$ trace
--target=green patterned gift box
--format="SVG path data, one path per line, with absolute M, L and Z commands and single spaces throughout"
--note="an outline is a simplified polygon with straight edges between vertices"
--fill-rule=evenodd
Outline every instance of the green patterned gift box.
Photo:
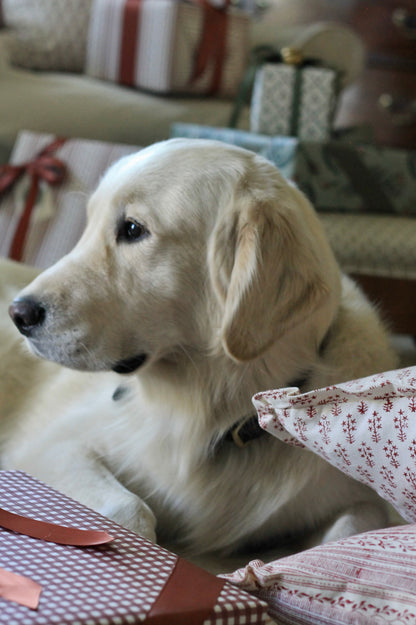
M 295 136 L 303 140 L 314 141 L 323 141 L 328 139 L 330 135 L 339 89 L 338 73 L 332 69 L 319 66 L 282 63 L 266 63 L 257 69 L 255 76 L 251 102 L 251 114 L 250 127 L 251 131 L 271 135 L 278 135 Z
M 327 142 L 303 141 L 293 137 L 273 136 L 226 128 L 216 128 L 200 125 L 176 123 L 172 128 L 172 136 L 220 140 L 257 152 L 275 164 L 284 176 L 294 181 L 305 193 L 318 211 L 335 212 L 360 212 L 364 213 L 412 215 L 416 214 L 416 151 L 408 151 L 397 149 L 376 147 L 368 144 L 351 144 L 341 140 L 335 140 Z

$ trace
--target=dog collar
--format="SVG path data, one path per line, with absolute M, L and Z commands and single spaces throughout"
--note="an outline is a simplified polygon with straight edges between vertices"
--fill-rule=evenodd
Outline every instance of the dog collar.
M 224 442 L 233 442 L 238 448 L 244 448 L 254 440 L 268 433 L 260 427 L 257 414 L 246 416 L 236 422 L 223 436 L 217 444 L 218 447 Z M 296 387 L 300 389 L 307 383 L 307 377 L 304 378 L 293 381 L 286 386 L 291 387 Z

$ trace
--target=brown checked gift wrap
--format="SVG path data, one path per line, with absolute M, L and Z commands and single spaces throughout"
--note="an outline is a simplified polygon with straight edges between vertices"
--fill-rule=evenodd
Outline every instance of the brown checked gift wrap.
M 16 471 L 0 471 L 0 625 L 132 625 L 138 623 L 148 623 L 154 625 L 242 625 L 270 623 L 264 603 L 234 586 L 112 522 L 24 473 Z M 38 536 L 43 532 L 44 538 L 36 538 L 4 528 L 13 526 L 13 522 L 20 522 L 20 532 L 29 526 L 29 533 Z M 12 515 L 19 515 L 30 519 L 17 519 Z M 50 527 L 51 523 L 62 527 Z

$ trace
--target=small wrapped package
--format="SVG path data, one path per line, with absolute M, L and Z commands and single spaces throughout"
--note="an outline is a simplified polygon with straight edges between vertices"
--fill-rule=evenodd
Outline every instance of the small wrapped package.
M 210 625 L 253 625 L 270 622 L 263 602 L 221 579 L 110 521 L 22 472 L 0 471 L 0 625 L 63 625 L 117 625 L 147 623 L 154 625 Z
M 269 135 L 297 136 L 300 140 L 317 141 L 327 141 L 330 136 L 339 87 L 339 80 L 337 71 L 328 67 L 281 62 L 279 63 L 266 63 L 257 69 L 255 76 L 251 104 L 251 113 L 250 128 L 252 132 Z
M 10 164 L 0 166 L 0 255 L 35 266 L 46 268 L 70 251 L 79 239 L 85 226 L 85 206 L 89 195 L 95 188 L 101 176 L 110 165 L 123 156 L 137 151 L 139 147 L 79 139 L 61 139 L 51 135 L 22 131 L 17 138 L 12 154 Z
M 86 73 L 95 77 L 162 94 L 170 93 L 215 95 L 225 97 L 232 97 L 237 89 L 247 60 L 249 28 L 249 19 L 245 13 L 229 9 L 227 1 L 222 7 L 205 0 L 95 0 L 92 7 L 88 37 Z

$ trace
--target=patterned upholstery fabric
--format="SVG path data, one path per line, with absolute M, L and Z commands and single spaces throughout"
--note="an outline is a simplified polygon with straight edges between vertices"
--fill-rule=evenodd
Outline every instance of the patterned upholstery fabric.
M 32 69 L 78 72 L 83 72 L 85 63 L 87 34 L 91 4 L 91 0 L 2 0 L 4 22 L 6 26 L 12 29 L 14 36 L 11 43 L 11 62 L 20 67 Z
M 361 214 L 321 213 L 320 216 L 335 254 L 344 272 L 404 279 L 416 279 L 416 219 L 409 217 Z

